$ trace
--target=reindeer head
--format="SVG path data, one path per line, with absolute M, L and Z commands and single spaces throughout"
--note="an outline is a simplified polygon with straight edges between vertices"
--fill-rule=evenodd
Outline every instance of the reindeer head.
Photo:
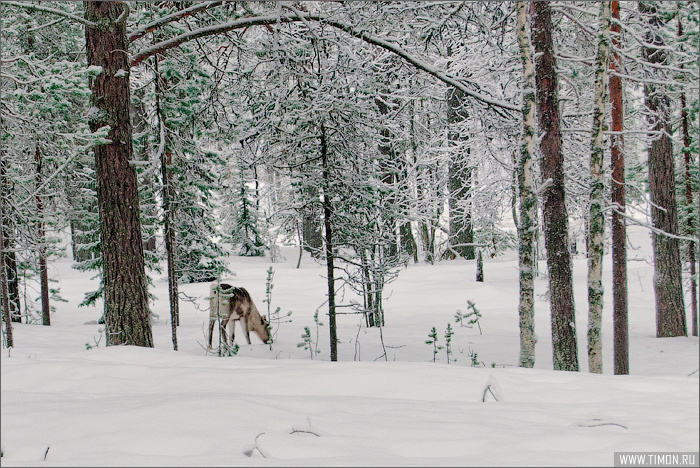
M 271 342 L 270 327 L 268 322 L 265 316 L 260 316 L 260 325 L 256 324 L 255 330 L 260 339 L 265 343 L 268 344 Z

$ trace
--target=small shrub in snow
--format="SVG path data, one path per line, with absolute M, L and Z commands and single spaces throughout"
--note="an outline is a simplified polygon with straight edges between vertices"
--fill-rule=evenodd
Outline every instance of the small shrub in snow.
M 451 339 L 454 333 L 454 331 L 453 331 L 450 323 L 448 323 L 447 326 L 445 333 L 446 344 L 445 347 L 447 359 L 447 363 L 449 364 L 450 362 L 450 358 L 452 354 L 451 343 Z M 452 360 L 456 361 L 456 358 Z
M 297 348 L 298 347 L 308 350 L 310 354 L 311 359 L 313 359 L 315 354 L 320 354 L 318 347 L 319 326 L 323 326 L 323 323 L 319 322 L 318 315 L 318 311 L 316 311 L 314 315 L 314 321 L 316 325 L 316 337 L 315 342 L 311 337 L 310 328 L 307 326 L 304 327 L 304 332 L 301 336 L 303 341 L 297 344 Z
M 455 317 L 455 322 L 460 324 L 460 326 L 465 326 L 471 329 L 475 323 L 478 327 L 481 335 L 483 334 L 480 326 L 479 319 L 483 316 L 476 307 L 474 302 L 470 300 L 467 300 L 468 312 L 463 314 L 461 310 L 462 309 L 458 309 Z
M 436 329 L 434 326 L 429 334 L 429 338 L 431 339 L 425 341 L 425 343 L 429 345 L 433 345 L 433 362 L 436 362 L 437 355 L 439 351 L 439 350 L 443 349 L 443 347 L 438 345 L 437 344 L 438 339 Z

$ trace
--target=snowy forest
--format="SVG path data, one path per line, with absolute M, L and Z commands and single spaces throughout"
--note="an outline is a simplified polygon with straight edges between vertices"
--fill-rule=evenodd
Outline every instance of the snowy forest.
M 1 1 L 0 279 L 2 314 L 3 463 L 26 467 L 42 459 L 68 465 L 102 464 L 191 465 L 227 464 L 227 458 L 150 458 L 133 453 L 112 459 L 103 449 L 83 459 L 41 445 L 39 455 L 18 452 L 13 392 L 42 385 L 42 376 L 17 363 L 20 353 L 54 355 L 56 368 L 67 370 L 86 353 L 98 364 L 169 363 L 197 368 L 196 378 L 215 389 L 214 369 L 229 369 L 254 381 L 258 364 L 268 372 L 283 372 L 286 355 L 301 374 L 275 384 L 295 389 L 318 379 L 323 409 L 336 412 L 331 382 L 358 371 L 341 362 L 398 360 L 395 379 L 432 380 L 448 394 L 452 378 L 475 388 L 481 402 L 507 400 L 508 383 L 527 389 L 521 398 L 553 391 L 542 382 L 567 386 L 563 370 L 583 375 L 569 390 L 574 400 L 587 400 L 589 388 L 615 389 L 606 414 L 595 426 L 633 427 L 612 418 L 614 406 L 628 397 L 628 413 L 683 414 L 672 441 L 650 447 L 651 431 L 644 428 L 634 444 L 612 438 L 616 450 L 698 451 L 698 303 L 700 174 L 698 170 L 700 7 L 695 1 L 507 2 L 291 2 L 178 1 L 124 2 Z M 434 459 L 428 442 L 407 459 L 381 452 L 373 458 L 339 441 L 338 429 L 320 415 L 283 433 L 250 429 L 235 456 L 287 459 L 289 464 L 465 464 L 462 452 L 450 449 L 445 459 Z M 637 358 L 641 375 L 684 376 L 676 382 L 654 381 L 661 394 L 678 396 L 683 410 L 627 393 L 623 380 L 594 380 L 587 373 L 633 376 Z M 263 328 L 244 318 L 228 325 L 208 299 L 226 283 L 247 288 Z M 470 464 L 612 464 L 612 449 L 598 453 L 583 445 L 589 459 L 543 458 L 533 446 L 523 456 L 493 458 L 493 446 Z M 300 448 L 288 439 L 310 435 L 329 445 Z M 162 411 L 181 403 L 178 391 L 168 388 Z M 455 376 L 460 366 L 503 373 Z M 367 379 L 379 378 L 387 368 L 366 367 Z M 266 407 L 257 411 L 273 425 L 279 416 Z M 499 408 L 504 424 L 519 425 L 512 413 Z M 551 427 L 540 439 L 544 450 L 557 432 Z M 443 367 L 409 367 L 416 361 L 450 364 Z M 402 396 L 395 396 L 386 410 L 400 411 Z M 412 443 L 400 438 L 390 443 L 399 452 Z M 643 353 L 652 349 L 667 356 L 663 363 Z M 230 388 L 246 389 L 234 376 L 225 378 Z M 151 379 L 144 369 L 124 380 Z M 497 428 L 480 437 L 493 444 Z M 147 354 L 138 348 L 155 348 L 169 354 Z M 309 361 L 335 362 L 312 369 Z M 170 440 L 162 452 L 181 448 Z M 408 313 L 415 308 L 441 317 Z M 634 351 L 636 336 L 646 351 Z M 241 417 L 254 426 L 252 411 Z

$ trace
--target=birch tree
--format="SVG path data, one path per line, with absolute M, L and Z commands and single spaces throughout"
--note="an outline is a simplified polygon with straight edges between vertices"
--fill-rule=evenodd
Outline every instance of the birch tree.
M 591 137 L 590 175 L 591 181 L 588 243 L 588 298 L 589 306 L 588 329 L 588 357 L 589 371 L 593 373 L 602 373 L 602 343 L 601 338 L 603 299 L 602 268 L 604 249 L 605 215 L 604 217 L 605 191 L 603 164 L 605 120 L 606 113 L 608 60 L 610 44 L 610 3 L 604 0 L 600 2 L 598 33 L 598 46 L 595 67 L 595 100 L 593 108 L 593 120 Z
M 522 144 L 517 169 L 519 209 L 518 231 L 519 245 L 518 253 L 519 263 L 519 302 L 520 332 L 520 366 L 532 368 L 535 362 L 535 345 L 537 341 L 534 326 L 534 254 L 533 244 L 536 227 L 537 198 L 534 191 L 533 161 L 535 150 L 536 121 L 535 116 L 536 101 L 535 96 L 535 70 L 532 57 L 532 47 L 528 33 L 526 3 L 518 0 L 516 8 L 517 12 L 517 36 L 523 68 Z

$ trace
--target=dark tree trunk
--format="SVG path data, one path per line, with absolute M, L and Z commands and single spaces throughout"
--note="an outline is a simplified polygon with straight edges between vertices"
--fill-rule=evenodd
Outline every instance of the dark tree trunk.
M 109 125 L 108 143 L 94 146 L 103 266 L 104 300 L 107 345 L 132 345 L 152 347 L 153 342 L 148 301 L 136 174 L 130 163 L 133 157 L 132 131 L 129 113 L 130 103 L 129 70 L 130 64 L 125 27 L 128 15 L 122 2 L 99 2 L 85 1 L 85 17 L 98 26 L 85 28 L 88 66 L 101 67 L 101 72 L 90 79 L 91 103 L 94 109 L 89 123 L 92 131 Z M 115 76 L 120 69 L 127 73 Z
M 471 214 L 471 199 L 472 169 L 469 165 L 470 148 L 466 148 L 464 152 L 460 151 L 453 155 L 449 164 L 449 234 L 450 245 L 455 252 L 466 259 L 472 259 L 476 258 L 474 243 L 474 237 Z M 467 120 L 468 114 L 463 104 L 464 92 L 450 87 L 447 92 L 447 119 L 448 125 L 454 125 Z M 465 143 L 453 129 L 449 134 L 449 141 L 451 146 L 460 146 Z
M 477 257 L 476 281 L 477 282 L 484 282 L 483 265 L 482 253 L 479 250 Z
M 318 196 L 318 190 L 314 186 L 308 189 L 307 199 L 313 201 L 303 210 L 302 217 L 302 239 L 304 250 L 310 252 L 313 258 L 321 258 L 323 250 L 323 236 L 321 227 L 319 217 L 316 211 Z
M 36 199 L 37 233 L 39 245 L 37 251 L 38 255 L 42 314 L 42 324 L 46 326 L 50 326 L 50 312 L 49 293 L 46 250 L 47 252 L 45 229 L 43 199 L 41 194 L 42 188 L 42 168 L 43 158 L 38 143 L 35 149 L 36 177 L 35 180 L 36 193 L 35 197 Z
M 177 326 L 179 326 L 179 302 L 178 279 L 176 268 L 176 237 L 172 224 L 172 189 L 171 172 L 168 167 L 172 164 L 172 153 L 164 151 L 161 157 L 161 170 L 163 181 L 163 186 L 162 199 L 164 214 L 164 226 L 166 250 L 168 279 L 169 299 L 171 318 L 172 337 L 173 349 L 178 350 L 177 339 Z
M 384 184 L 393 185 L 396 183 L 395 169 L 388 164 L 388 161 L 397 161 L 395 155 L 392 145 L 392 141 L 393 137 L 392 132 L 385 127 L 380 130 L 380 140 L 378 149 L 381 156 L 379 164 L 379 169 L 381 173 L 381 179 Z M 396 220 L 393 214 L 382 219 L 383 225 L 382 229 L 392 234 L 389 237 L 390 241 L 382 255 L 392 257 L 398 255 L 398 247 L 394 233 L 396 225 Z M 380 97 L 375 99 L 375 103 L 378 107 L 379 113 L 384 119 L 388 119 L 389 110 L 389 106 L 387 102 L 389 91 L 382 92 Z M 386 199 L 387 206 L 391 206 L 395 204 L 395 195 L 390 193 Z
M 321 153 L 323 169 L 324 188 L 323 193 L 324 222 L 325 232 L 325 245 L 327 272 L 328 294 L 329 320 L 330 344 L 330 361 L 337 361 L 337 340 L 336 317 L 334 273 L 334 256 L 333 241 L 332 218 L 333 213 L 330 190 L 331 184 L 328 157 L 328 152 L 325 126 L 321 124 Z
M 5 257 L 7 243 L 5 237 L 7 223 L 6 218 L 6 211 L 4 202 L 6 199 L 8 188 L 6 181 L 5 155 L 0 148 L 0 304 L 2 308 L 2 320 L 5 324 L 6 336 L 6 343 L 8 348 L 13 347 L 13 330 L 8 288 L 7 262 Z
M 145 162 L 149 160 L 150 156 L 150 147 L 148 135 L 150 131 L 150 126 L 148 122 L 148 113 L 145 102 L 145 88 L 140 88 L 134 92 L 134 99 L 131 104 L 131 113 L 133 120 L 133 131 L 135 134 L 134 138 L 139 142 L 134 151 L 136 154 L 136 159 Z M 144 241 L 144 251 L 156 252 L 156 238 L 155 233 L 148 229 Z M 155 182 L 154 177 L 149 176 L 141 179 L 141 193 L 151 194 L 155 192 Z M 151 201 L 146 207 L 142 206 L 147 216 L 153 220 L 158 216 L 155 212 L 155 201 Z
M 14 249 L 13 251 L 6 233 L 5 234 L 5 261 L 7 280 L 9 306 L 11 314 L 11 318 L 13 322 L 21 323 L 22 319 L 21 308 L 21 301 L 19 291 L 19 277 L 17 269 L 16 255 Z
M 172 176 L 172 152 L 167 140 L 167 123 L 161 105 L 161 99 L 163 92 L 165 78 L 158 71 L 158 61 L 160 56 L 155 57 L 155 85 L 157 114 L 161 137 L 166 139 L 161 156 L 162 199 L 164 235 L 167 263 L 169 300 L 171 319 L 171 334 L 174 351 L 178 349 L 177 338 L 177 326 L 179 326 L 179 299 L 177 261 L 177 244 L 176 233 L 173 226 L 174 211 L 173 200 L 174 190 Z
M 418 263 L 418 251 L 415 238 L 413 232 L 410 221 L 405 223 L 401 224 L 399 228 L 401 247 L 402 251 L 406 253 L 406 254 L 414 259 L 414 263 Z
M 690 139 L 688 127 L 688 111 L 686 103 L 686 93 L 681 93 L 681 111 L 683 142 L 684 148 L 683 148 L 685 171 L 685 190 L 686 202 L 691 213 L 693 209 L 693 196 L 691 172 L 691 160 Z M 696 266 L 696 261 L 695 254 L 696 244 L 694 240 L 688 241 L 688 260 L 690 264 L 691 304 L 692 332 L 692 336 L 698 336 L 698 316 Z M 687 219 L 687 229 L 688 237 L 693 239 L 696 233 L 695 226 L 695 218 L 690 214 Z M 678 35 L 680 38 L 683 34 L 681 21 L 679 16 L 678 21 Z
M 543 135 L 540 146 L 542 157 L 541 166 L 543 181 L 547 186 L 543 192 L 543 207 L 545 242 L 549 272 L 549 278 L 554 370 L 579 371 L 571 262 L 568 235 L 568 217 L 565 201 L 565 187 L 558 96 L 558 81 L 552 36 L 551 8 L 548 2 L 537 1 L 532 3 L 533 7 L 532 41 L 538 58 L 536 64 L 536 82 L 538 117 L 540 130 Z
M 13 331 L 12 320 L 10 314 L 10 309 L 7 284 L 7 278 L 5 264 L 5 258 L 4 237 L 3 233 L 5 229 L 0 229 L 0 291 L 1 295 L 0 299 L 3 313 L 2 316 L 2 320 L 5 324 L 6 334 L 6 343 L 8 348 L 13 347 Z M 0 218 L 4 218 L 4 208 L 1 200 L 5 198 L 0 196 Z M 4 224 L 4 219 L 0 219 L 0 224 Z M 2 182 L 4 185 L 4 176 Z
M 626 239 L 625 203 L 625 172 L 623 126 L 624 121 L 621 78 L 614 75 L 620 59 L 617 53 L 621 45 L 621 26 L 617 23 L 620 19 L 620 12 L 619 1 L 612 1 L 611 6 L 611 36 L 612 46 L 611 51 L 609 87 L 612 119 L 612 129 L 614 133 L 611 138 L 611 161 L 612 169 L 611 194 L 612 204 L 616 207 L 612 214 L 612 250 L 613 272 L 613 318 L 614 352 L 614 374 L 629 375 L 628 308 Z
M 651 132 L 660 132 L 662 135 L 655 135 L 648 150 L 649 182 L 652 222 L 654 229 L 652 235 L 654 258 L 654 285 L 656 301 L 657 337 L 687 336 L 687 332 L 682 287 L 682 272 L 679 245 L 678 235 L 678 219 L 675 189 L 674 163 L 672 150 L 670 117 L 669 110 L 670 102 L 662 86 L 649 82 L 644 85 L 645 104 L 649 111 L 649 123 Z M 639 2 L 639 12 L 649 16 L 650 29 L 646 38 L 647 45 L 643 47 L 643 57 L 649 64 L 663 64 L 666 60 L 666 53 L 662 39 L 657 32 L 664 24 L 655 4 Z

